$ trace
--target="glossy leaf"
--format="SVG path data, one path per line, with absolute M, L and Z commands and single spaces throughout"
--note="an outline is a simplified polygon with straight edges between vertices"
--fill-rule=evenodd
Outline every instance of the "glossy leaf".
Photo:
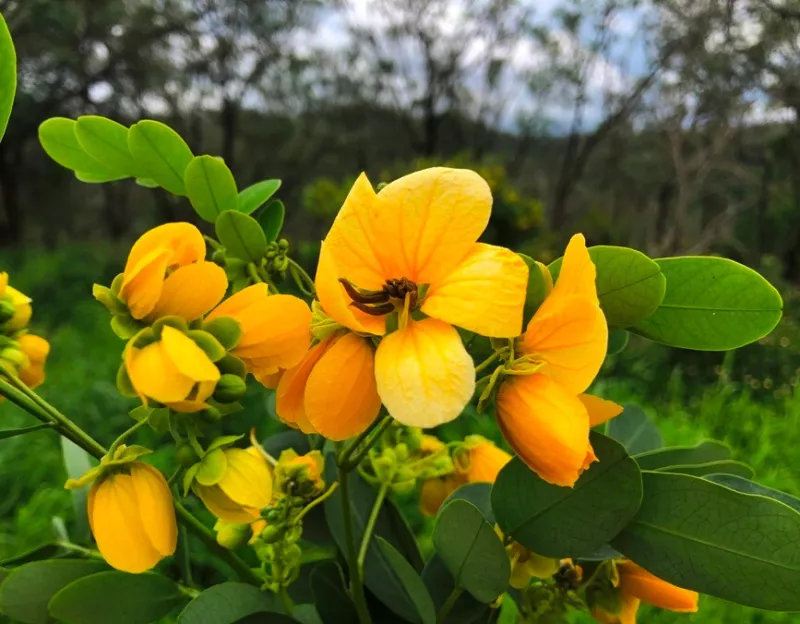
M 4 18 L 0 13 L 0 141 L 4 136 L 13 105 L 17 84 L 17 62 L 15 50 L 12 38 Z
M 25 551 L 19 554 L 10 556 L 0 561 L 0 566 L 21 566 L 27 563 L 64 557 L 72 553 L 63 548 L 61 545 L 55 542 L 46 543 Z
M 595 264 L 597 271 L 596 281 L 598 297 L 610 327 L 615 328 L 626 328 L 643 320 L 655 312 L 664 297 L 666 285 L 666 281 L 658 264 L 639 251 L 625 247 L 609 246 L 595 246 L 588 249 L 590 256 Z M 560 271 L 562 258 L 548 266 L 555 282 Z
M 217 218 L 215 228 L 218 240 L 225 247 L 228 254 L 247 262 L 259 262 L 267 250 L 267 241 L 264 233 L 256 220 L 245 214 L 233 211 L 226 211 Z
M 268 179 L 256 183 L 246 188 L 239 193 L 238 200 L 238 207 L 239 211 L 247 214 L 253 213 L 275 194 L 281 185 L 281 181 L 277 179 Z
M 83 181 L 95 183 L 108 182 L 126 177 L 114 172 L 88 155 L 79 144 L 75 132 L 75 121 L 67 118 L 56 117 L 45 120 L 39 127 L 38 134 L 40 143 L 50 158 L 60 165 L 75 172 L 77 177 Z
M 667 289 L 663 301 L 652 315 L 637 324 L 632 330 L 652 340 L 672 346 L 705 351 L 726 351 L 751 343 L 770 333 L 782 316 L 782 299 L 777 290 L 754 270 L 728 259 L 716 257 L 681 257 L 656 260 L 667 280 Z
M 635 455 L 636 460 L 641 470 L 655 470 L 669 466 L 687 465 L 728 460 L 730 456 L 730 448 L 722 442 L 714 441 L 704 441 L 695 446 L 689 447 L 670 447 L 643 453 Z
M 577 557 L 594 551 L 604 545 L 620 531 L 636 513 L 642 497 L 642 481 L 636 461 L 628 455 L 622 445 L 607 437 L 592 431 L 591 443 L 599 460 L 583 473 L 573 488 L 561 487 L 547 483 L 527 467 L 519 458 L 515 458 L 502 469 L 492 490 L 492 506 L 502 532 L 537 553 L 549 557 Z
M 520 253 L 519 255 L 525 262 L 528 267 L 528 283 L 524 308 L 523 313 L 523 328 L 525 328 L 530 320 L 544 300 L 552 287 L 552 281 L 546 278 L 544 272 L 548 270 L 546 266 L 530 257 Z
M 187 605 L 178 617 L 178 624 L 231 624 L 243 622 L 245 618 L 252 617 L 254 622 L 262 622 L 266 624 L 290 624 L 293 620 L 284 614 L 274 594 L 261 591 L 254 586 L 235 582 L 227 582 L 212 587 L 204 591 Z
M 330 562 L 318 566 L 311 572 L 311 584 L 315 603 L 323 624 L 337 624 L 341 622 L 357 622 L 358 618 L 355 608 L 346 591 L 341 570 L 337 564 Z
M 107 569 L 108 567 L 104 562 L 96 560 L 65 560 L 39 561 L 25 564 L 11 571 L 0 586 L 0 612 L 12 619 L 27 624 L 48 624 L 52 622 L 48 609 L 48 604 L 53 595 L 64 587 L 81 578 Z
M 658 469 L 659 472 L 668 472 L 698 476 L 704 476 L 712 474 L 730 474 L 749 479 L 755 475 L 754 470 L 748 465 L 742 462 L 731 460 L 724 460 L 704 463 L 663 467 Z
M 414 604 L 418 617 L 411 621 L 425 624 L 436 624 L 436 614 L 433 602 L 422 580 L 415 569 L 411 565 L 394 547 L 385 540 L 378 536 L 376 542 L 379 550 L 392 569 L 399 583 L 405 591 L 409 599 Z
M 800 611 L 800 514 L 786 505 L 770 498 L 742 493 L 697 477 L 666 473 L 645 472 L 643 476 L 644 496 L 640 510 L 634 519 L 611 543 L 619 551 L 660 578 L 676 585 L 744 605 L 769 610 Z
M 439 612 L 455 588 L 455 582 L 452 575 L 439 555 L 434 554 L 426 564 L 421 576 L 433 600 L 435 609 Z M 490 609 L 488 605 L 478 601 L 470 593 L 463 591 L 444 620 L 443 624 L 476 624 L 480 622 L 486 622 Z
M 786 493 L 762 485 L 749 480 L 740 476 L 729 474 L 709 474 L 705 478 L 711 481 L 746 494 L 751 494 L 763 496 L 777 500 L 800 512 L 800 499 Z
M 206 221 L 214 223 L 219 215 L 226 210 L 237 210 L 239 201 L 236 183 L 233 174 L 222 160 L 208 155 L 202 155 L 192 159 L 186 168 L 184 174 L 184 183 L 187 195 L 193 207 L 199 216 Z
M 142 120 L 130 127 L 128 134 L 128 143 L 129 149 L 139 167 L 144 173 L 144 178 L 151 179 L 170 193 L 181 196 L 186 195 L 184 176 L 187 167 L 193 158 L 192 152 L 180 135 L 167 125 L 153 120 Z
M 607 422 L 605 434 L 623 444 L 630 456 L 661 448 L 663 444 L 662 437 L 657 427 L 647 416 L 642 409 L 634 405 L 626 404 L 621 414 Z
M 491 496 L 492 484 L 483 482 L 478 482 L 474 483 L 468 483 L 460 486 L 448 496 L 442 504 L 441 509 L 449 502 L 455 500 L 464 500 L 473 504 L 481 513 L 484 518 L 491 524 L 495 523 L 495 517 L 491 507 Z
M 110 119 L 99 116 L 81 116 L 76 121 L 74 128 L 76 138 L 78 143 L 85 153 L 115 174 L 124 177 L 137 177 L 141 169 L 131 154 L 128 145 L 128 128 Z
M 630 333 L 625 330 L 618 329 L 609 332 L 607 354 L 609 356 L 616 355 L 622 352 L 626 347 L 629 341 Z
M 266 237 L 267 241 L 272 242 L 277 240 L 283 227 L 285 216 L 285 207 L 282 201 L 278 199 L 272 199 L 264 208 L 258 216 L 257 220 Z

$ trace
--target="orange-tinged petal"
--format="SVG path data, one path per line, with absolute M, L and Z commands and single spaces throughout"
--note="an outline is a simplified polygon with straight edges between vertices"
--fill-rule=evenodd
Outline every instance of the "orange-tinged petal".
M 32 364 L 41 364 L 45 362 L 50 350 L 49 342 L 43 338 L 33 334 L 28 333 L 16 339 L 22 350 L 28 357 Z
M 584 405 L 590 417 L 590 425 L 594 427 L 607 421 L 617 416 L 622 413 L 623 407 L 611 401 L 589 394 L 581 394 L 578 397 Z
M 476 243 L 463 261 L 449 274 L 440 281 L 432 283 L 429 292 L 421 309 L 425 314 L 484 336 L 514 338 L 520 335 L 522 328 L 522 320 L 528 280 L 528 267 L 519 255 L 505 248 L 480 243 Z
M 168 556 L 174 554 L 177 543 L 177 526 L 172 496 L 168 485 L 162 474 L 154 468 L 146 464 L 138 462 L 131 466 L 130 472 L 136 495 L 138 509 L 142 525 L 153 547 L 163 556 Z
M 450 325 L 431 317 L 418 322 L 411 321 L 408 326 L 385 337 L 378 348 L 375 360 L 375 371 L 378 393 L 391 416 L 403 424 L 416 427 L 433 427 L 453 420 L 460 414 L 473 395 L 475 384 L 475 371 L 473 362 L 466 350 L 457 331 Z
M 586 248 L 585 239 L 582 234 L 576 234 L 571 239 L 566 249 L 560 272 L 553 290 L 563 295 L 581 295 L 587 297 L 595 303 L 599 305 L 596 286 L 596 268 Z
M 309 375 L 321 357 L 335 343 L 335 337 L 331 337 L 316 345 L 309 350 L 303 360 L 296 366 L 285 371 L 278 384 L 276 394 L 276 411 L 281 420 L 291 426 L 299 428 L 305 433 L 316 432 L 306 416 L 304 403 L 305 391 Z
M 381 402 L 376 389 L 374 355 L 374 349 L 368 340 L 348 332 L 336 340 L 322 355 L 308 376 L 304 396 L 304 407 L 306 417 L 316 431 L 329 440 L 339 441 L 358 435 L 364 431 L 373 423 L 379 412 Z
M 208 316 L 206 320 L 209 321 L 222 316 L 230 316 L 234 318 L 251 306 L 263 301 L 269 294 L 268 285 L 264 283 L 257 283 L 249 286 L 235 293 L 226 299 L 215 308 Z
M 594 380 L 604 361 L 607 349 L 608 329 L 602 310 L 587 298 L 579 295 L 560 295 L 554 290 L 537 311 L 529 323 L 520 345 L 521 352 L 534 355 L 547 364 L 542 371 L 567 389 L 576 394 L 584 392 Z
M 488 441 L 469 448 L 469 465 L 465 474 L 466 480 L 471 483 L 479 482 L 494 483 L 500 471 L 512 458 L 510 454 Z
M 258 382 L 262 384 L 265 388 L 276 390 L 285 371 L 280 369 L 277 373 L 266 372 L 261 374 L 257 373 L 254 374 Z
M 128 374 L 132 384 L 138 393 L 162 403 L 170 403 L 184 400 L 190 393 L 194 385 L 194 381 L 180 372 L 170 356 L 168 356 L 162 342 L 155 342 L 139 350 L 130 348 L 127 366 Z
M 241 506 L 256 509 L 261 509 L 269 505 L 272 499 L 272 473 L 264 457 L 259 454 L 251 453 L 244 449 L 230 448 L 225 451 L 227 462 L 227 468 L 222 478 L 217 485 L 228 498 Z
M 163 351 L 182 375 L 194 382 L 217 382 L 220 377 L 220 372 L 203 350 L 190 338 L 177 329 L 166 325 L 162 328 L 161 343 Z M 208 398 L 209 393 L 203 398 Z
M 620 624 L 637 624 L 637 614 L 640 604 L 640 600 L 634 597 L 621 595 L 621 602 L 619 616 L 618 614 Z
M 126 270 L 120 293 L 121 298 L 125 301 L 133 317 L 137 319 L 142 319 L 149 315 L 157 304 L 162 292 L 166 271 L 169 265 L 169 250 L 157 249 L 150 252 L 139 260 L 130 270 Z
M 560 486 L 573 486 L 585 466 L 589 444 L 589 416 L 581 401 L 543 374 L 534 374 L 529 376 L 510 377 L 503 381 L 498 392 L 496 406 L 497 421 L 505 438 L 521 459 L 544 480 Z
M 619 584 L 620 593 L 624 596 L 630 596 L 636 598 L 660 608 L 678 612 L 696 612 L 698 608 L 698 602 L 699 596 L 697 592 L 678 587 L 657 577 L 635 563 L 626 560 L 617 564 L 620 579 Z
M 31 365 L 19 370 L 19 379 L 27 386 L 32 389 L 36 388 L 44 382 L 46 376 L 45 373 L 44 366 L 40 365 Z
M 233 501 L 217 486 L 206 487 L 195 483 L 193 486 L 193 490 L 201 500 L 206 507 L 213 515 L 222 520 L 234 524 L 248 524 L 252 522 L 254 514 L 258 516 L 258 511 L 254 509 L 241 506 Z
M 472 250 L 475 243 L 488 224 L 492 203 L 491 193 L 487 182 L 472 170 L 435 167 L 412 173 L 395 180 L 382 189 L 378 195 L 377 206 L 370 215 L 374 239 L 387 278 L 406 277 L 420 284 L 434 284 L 440 282 L 460 264 Z
M 170 256 L 168 266 L 183 266 L 204 258 L 206 249 L 205 242 L 201 233 L 193 224 L 183 222 L 165 224 L 154 228 L 144 233 L 133 246 L 129 254 L 125 268 L 126 276 L 136 265 L 140 260 L 154 250 L 167 250 Z
M 434 517 L 443 503 L 451 493 L 464 483 L 463 478 L 456 475 L 449 475 L 445 477 L 429 479 L 422 482 L 420 490 L 420 508 L 423 515 L 430 517 Z
M 152 319 L 173 315 L 181 317 L 188 321 L 194 320 L 204 315 L 221 301 L 224 296 L 228 286 L 228 282 L 224 269 L 212 262 L 203 261 L 180 267 L 169 275 L 163 283 L 161 294 L 155 307 L 147 316 Z

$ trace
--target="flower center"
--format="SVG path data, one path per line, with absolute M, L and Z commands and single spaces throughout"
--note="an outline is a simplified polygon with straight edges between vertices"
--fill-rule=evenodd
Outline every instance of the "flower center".
M 415 309 L 419 299 L 419 288 L 415 282 L 404 277 L 388 279 L 379 290 L 364 290 L 358 288 L 345 278 L 339 278 L 351 300 L 350 305 L 370 315 L 381 316 L 392 312 L 399 308 L 403 308 L 407 298 L 409 311 Z

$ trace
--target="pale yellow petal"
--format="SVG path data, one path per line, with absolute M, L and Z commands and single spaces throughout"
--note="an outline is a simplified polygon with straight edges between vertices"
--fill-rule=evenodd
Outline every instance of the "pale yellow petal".
M 272 473 L 264 457 L 259 454 L 250 453 L 244 449 L 232 448 L 225 451 L 228 466 L 223 477 L 217 485 L 229 499 L 240 505 L 257 509 L 261 509 L 269 505 L 272 499 Z
M 585 239 L 582 234 L 576 234 L 571 239 L 567 246 L 559 274 L 554 290 L 563 295 L 581 295 L 587 297 L 595 303 L 599 304 L 596 286 L 596 268 L 586 248 Z
M 164 352 L 181 374 L 193 382 L 216 382 L 220 377 L 220 372 L 202 349 L 190 338 L 177 329 L 170 326 L 162 327 L 161 344 Z
M 166 481 L 161 473 L 154 468 L 146 464 L 137 462 L 131 466 L 130 472 L 135 491 L 138 510 L 143 528 L 147 534 L 152 545 L 162 556 L 169 556 L 175 552 L 177 541 L 177 527 L 172 495 Z
M 254 514 L 258 515 L 257 510 L 239 505 L 226 496 L 218 486 L 206 487 L 195 483 L 192 489 L 201 500 L 208 510 L 216 517 L 226 522 L 234 524 L 250 524 L 253 520 Z
M 192 389 L 195 381 L 181 373 L 171 358 L 167 354 L 161 342 L 155 342 L 139 350 L 130 349 L 127 366 L 127 371 L 132 384 L 138 393 L 162 403 L 168 403 L 182 401 L 188 396 Z
M 466 350 L 457 331 L 451 325 L 435 319 L 428 318 L 418 322 L 411 322 L 408 327 L 386 336 L 378 347 L 375 360 L 375 371 L 378 393 L 392 417 L 405 425 L 419 427 L 434 427 L 455 419 L 462 411 L 473 395 L 475 384 L 475 371 L 473 362 Z
M 190 321 L 199 318 L 208 312 L 221 301 L 228 287 L 228 282 L 224 269 L 212 262 L 203 261 L 178 268 L 167 277 L 163 284 L 161 294 L 155 307 L 147 316 L 151 319 L 157 319 L 166 316 L 178 316 Z
M 488 441 L 477 445 L 469 449 L 469 465 L 465 474 L 466 480 L 471 483 L 479 482 L 494 483 L 500 471 L 512 458 L 510 454 Z
M 611 401 L 589 394 L 580 394 L 579 398 L 588 412 L 590 419 L 590 425 L 594 427 L 607 421 L 617 416 L 622 413 L 623 407 Z

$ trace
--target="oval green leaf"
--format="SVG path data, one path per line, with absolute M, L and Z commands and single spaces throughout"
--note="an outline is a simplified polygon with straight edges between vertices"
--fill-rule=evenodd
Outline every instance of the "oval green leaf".
M 199 216 L 206 221 L 214 223 L 219 215 L 226 210 L 237 210 L 239 201 L 236 183 L 233 174 L 222 160 L 208 155 L 202 155 L 194 158 L 187 166 L 184 175 L 184 183 L 187 195 L 193 207 Z
M 256 183 L 246 188 L 239 193 L 238 202 L 238 209 L 245 214 L 251 214 L 260 207 L 277 192 L 281 185 L 281 180 L 275 179 L 268 179 Z
M 338 565 L 332 561 L 318 566 L 312 571 L 310 579 L 314 600 L 323 624 L 335 624 L 339 622 L 357 622 L 358 618 L 356 610 L 345 588 L 342 573 Z
M 524 254 L 518 253 L 528 267 L 529 271 L 525 303 L 523 311 L 523 328 L 527 327 L 528 323 L 544 300 L 552 288 L 552 279 L 549 273 L 545 274 L 548 270 L 546 266 L 539 262 Z
M 76 139 L 84 152 L 115 174 L 121 177 L 137 177 L 140 173 L 140 168 L 129 151 L 128 144 L 128 128 L 110 119 L 99 116 L 81 116 L 77 120 L 74 127 Z
M 443 508 L 449 502 L 455 500 L 464 500 L 470 502 L 479 510 L 486 521 L 493 525 L 496 521 L 491 506 L 491 496 L 492 484 L 483 482 L 478 482 L 474 483 L 468 483 L 460 486 L 447 497 L 440 507 Z
M 289 624 L 294 621 L 283 613 L 274 594 L 263 592 L 251 585 L 233 582 L 227 582 L 207 589 L 189 603 L 178 617 L 178 624 L 235 624 L 252 615 L 254 620 L 265 624 Z
M 666 288 L 666 280 L 658 264 L 641 252 L 626 247 L 608 246 L 595 246 L 587 249 L 597 269 L 596 285 L 599 301 L 611 328 L 626 328 L 643 320 L 655 312 L 664 297 Z M 548 265 L 554 280 L 557 280 L 563 257 Z
M 617 535 L 636 513 L 642 497 L 642 483 L 638 464 L 617 441 L 592 431 L 590 439 L 599 461 L 594 463 L 580 477 L 573 488 L 561 487 L 547 483 L 527 467 L 519 458 L 515 458 L 502 469 L 492 490 L 492 507 L 501 530 L 521 544 L 539 554 L 550 557 L 578 557 L 595 551 Z
M 255 219 L 243 213 L 234 211 L 225 211 L 216 218 L 215 230 L 219 241 L 225 248 L 229 255 L 247 262 L 259 262 L 267 251 L 267 240 L 261 227 Z
M 12 619 L 27 624 L 50 624 L 52 620 L 48 611 L 48 603 L 57 592 L 80 578 L 106 570 L 108 566 L 103 561 L 73 560 L 66 560 L 39 561 L 25 564 L 11 571 L 0 587 L 0 612 Z
M 728 460 L 730 456 L 730 448 L 720 441 L 709 440 L 692 447 L 670 447 L 639 454 L 635 458 L 641 470 L 655 470 L 669 466 L 689 465 Z
M 269 242 L 273 242 L 277 240 L 283 226 L 285 215 L 285 207 L 282 201 L 278 199 L 274 199 L 267 204 L 258 216 L 257 220 L 266 237 Z
M 640 510 L 634 519 L 611 543 L 620 552 L 655 575 L 673 584 L 744 605 L 769 610 L 800 611 L 800 514 L 783 503 L 761 496 L 745 494 L 700 478 L 686 475 L 645 472 L 643 476 L 644 496 Z
M 667 472 L 697 476 L 705 476 L 713 474 L 727 474 L 734 475 L 748 479 L 752 478 L 755 473 L 752 467 L 743 462 L 732 460 L 723 460 L 696 464 L 669 466 L 657 469 L 660 472 Z
M 637 405 L 626 404 L 621 414 L 606 423 L 606 435 L 616 440 L 622 444 L 630 455 L 634 455 L 661 448 L 663 444 L 663 439 L 657 427 Z
M 425 624 L 436 624 L 436 614 L 432 598 L 422 580 L 416 571 L 406 559 L 390 544 L 385 540 L 378 536 L 376 540 L 378 548 L 393 571 L 399 583 L 405 591 L 410 601 L 414 604 L 418 616 L 411 621 Z
M 112 171 L 88 155 L 79 144 L 75 132 L 75 120 L 59 117 L 55 117 L 46 120 L 39 125 L 38 134 L 40 143 L 48 156 L 61 166 L 76 172 L 76 176 L 83 181 L 95 183 L 117 180 L 124 177 Z
M 672 346 L 703 351 L 727 351 L 753 342 L 770 333 L 781 319 L 783 303 L 780 294 L 770 283 L 754 270 L 728 259 L 715 257 L 681 257 L 656 260 L 667 280 L 667 289 L 663 301 L 652 315 L 638 323 L 631 330 L 651 340 Z
M 13 105 L 17 83 L 17 62 L 15 50 L 12 38 L 2 14 L 0 14 L 0 141 L 4 136 Z
M 777 500 L 800 512 L 800 499 L 781 491 L 770 488 L 754 482 L 742 477 L 730 474 L 711 474 L 706 476 L 708 480 L 746 494 L 751 494 L 763 496 Z
M 184 175 L 187 167 L 194 157 L 189 147 L 176 131 L 165 124 L 151 120 L 143 120 L 133 125 L 128 132 L 128 147 L 138 166 L 145 173 L 141 177 L 153 180 L 161 187 L 176 195 L 185 196 Z
M 434 606 L 438 613 L 451 595 L 456 586 L 452 575 L 439 555 L 435 554 L 427 562 L 421 576 L 434 602 Z M 469 624 L 487 621 L 490 610 L 490 606 L 477 600 L 469 593 L 465 591 L 460 594 L 442 624 Z

